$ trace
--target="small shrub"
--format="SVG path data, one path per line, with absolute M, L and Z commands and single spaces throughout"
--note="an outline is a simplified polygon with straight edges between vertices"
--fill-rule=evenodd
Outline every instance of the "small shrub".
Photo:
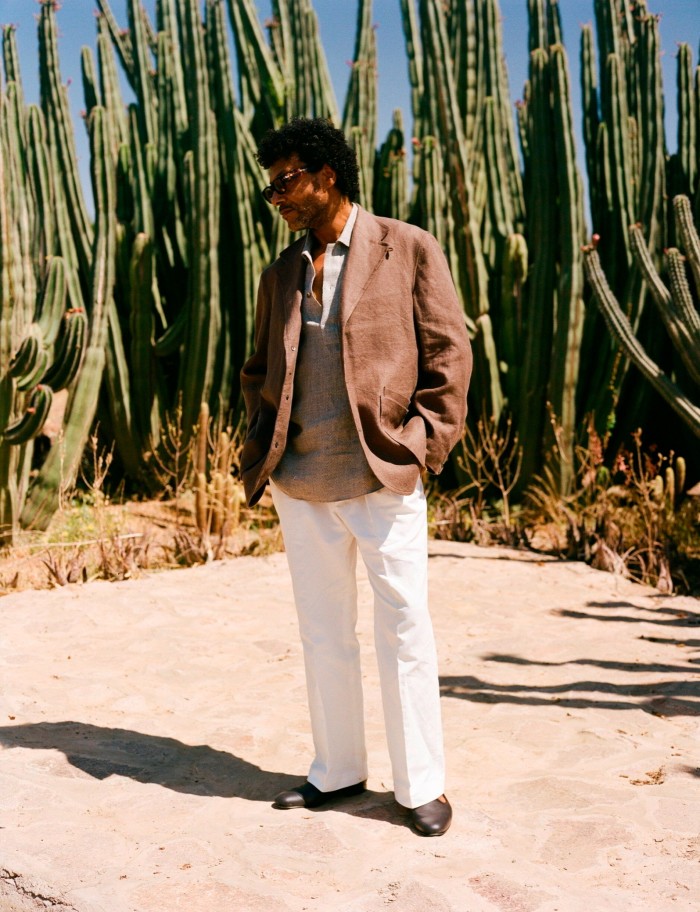
M 609 469 L 605 464 L 604 443 L 589 426 L 587 446 L 578 448 L 576 482 L 573 492 L 566 497 L 560 494 L 552 474 L 547 469 L 531 484 L 527 492 L 525 519 L 531 531 L 530 540 L 533 546 L 553 551 L 566 558 L 584 560 L 596 568 L 615 572 L 667 592 L 680 588 L 689 592 L 689 581 L 700 545 L 697 511 L 689 500 L 684 501 L 685 464 L 682 458 L 643 448 L 641 431 L 633 434 L 630 446 L 617 452 Z
M 479 545 L 498 544 L 516 546 L 523 543 L 523 532 L 519 518 L 520 508 L 512 503 L 512 495 L 519 479 L 522 460 L 522 448 L 509 417 L 500 422 L 493 417 L 487 421 L 479 420 L 474 430 L 467 425 L 458 444 L 455 457 L 457 466 L 465 481 L 457 490 L 441 493 L 433 483 L 428 487 L 430 528 L 434 537 L 463 541 L 472 541 Z

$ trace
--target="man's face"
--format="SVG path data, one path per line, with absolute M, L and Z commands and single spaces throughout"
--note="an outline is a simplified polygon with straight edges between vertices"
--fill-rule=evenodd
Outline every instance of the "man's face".
M 288 175 L 292 177 L 284 184 L 284 192 L 273 191 L 271 203 L 275 206 L 292 231 L 318 228 L 327 221 L 329 214 L 328 176 L 326 167 L 315 173 L 304 172 L 293 174 L 306 165 L 294 154 L 292 157 L 278 160 L 268 170 L 270 182 Z

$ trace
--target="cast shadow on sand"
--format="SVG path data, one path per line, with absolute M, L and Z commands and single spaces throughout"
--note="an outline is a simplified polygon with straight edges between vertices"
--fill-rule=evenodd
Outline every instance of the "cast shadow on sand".
M 145 734 L 131 730 L 103 727 L 75 721 L 0 726 L 0 743 L 5 749 L 18 748 L 61 751 L 71 765 L 96 779 L 102 780 L 114 775 L 130 778 L 140 783 L 157 784 L 177 792 L 207 797 L 242 798 L 270 803 L 278 792 L 299 785 L 304 776 L 267 771 L 228 752 L 217 750 L 207 745 L 189 745 L 172 738 Z M 367 791 L 357 798 L 318 809 L 319 812 L 332 809 L 360 817 L 366 817 L 398 825 L 406 825 L 406 812 L 397 805 L 389 793 Z
M 682 637 L 684 632 L 700 626 L 700 613 L 668 605 L 660 605 L 652 608 L 636 605 L 631 601 L 589 601 L 582 612 L 556 608 L 549 614 L 564 621 L 572 618 L 594 622 L 640 623 L 665 626 L 679 631 L 679 637 L 657 637 L 641 634 L 637 638 L 666 644 L 673 649 L 668 654 L 673 661 L 666 663 L 627 662 L 589 658 L 578 658 L 557 662 L 506 654 L 490 654 L 482 657 L 485 661 L 501 665 L 506 664 L 521 668 L 552 667 L 576 669 L 586 667 L 631 675 L 629 681 L 623 683 L 592 679 L 565 681 L 547 684 L 522 682 L 506 683 L 485 681 L 473 676 L 453 676 L 440 678 L 441 695 L 481 703 L 504 703 L 527 706 L 553 705 L 561 709 L 583 710 L 592 708 L 622 710 L 640 709 L 659 717 L 700 716 L 700 682 L 695 677 L 698 658 L 688 656 L 688 651 L 700 645 L 700 640 Z M 638 674 L 650 675 L 651 679 L 639 683 Z M 680 679 L 666 679 L 663 675 L 682 675 Z
M 689 628 L 700 627 L 700 613 L 693 612 L 685 609 L 662 604 L 651 608 L 637 605 L 629 602 L 609 601 L 603 602 L 591 601 L 586 604 L 586 608 L 595 610 L 578 611 L 562 609 L 555 610 L 551 613 L 558 617 L 608 622 L 629 623 L 640 623 L 681 628 Z M 629 613 L 622 614 L 616 613 L 610 613 L 610 609 L 628 609 Z
M 28 748 L 61 751 L 72 765 L 100 781 L 113 775 L 127 777 L 142 783 L 157 784 L 178 792 L 203 796 L 234 797 L 270 802 L 278 792 L 298 784 L 300 777 L 265 770 L 233 754 L 204 745 L 189 745 L 173 738 L 151 735 L 131 730 L 103 727 L 80 722 L 64 721 L 4 726 L 0 726 L 0 743 L 6 748 Z
M 639 684 L 633 683 L 617 684 L 596 680 L 568 681 L 564 683 L 551 685 L 520 683 L 496 683 L 485 681 L 473 676 L 444 676 L 440 678 L 441 696 L 467 700 L 476 703 L 503 703 L 525 706 L 553 706 L 565 710 L 578 709 L 641 710 L 660 717 L 700 716 L 700 683 L 696 681 L 653 681 Z M 519 665 L 528 663 L 518 660 Z
M 699 640 L 674 637 L 656 637 L 640 634 L 638 639 L 646 639 L 672 647 L 668 654 L 670 662 L 646 663 L 584 658 L 555 662 L 506 654 L 491 654 L 481 657 L 487 662 L 521 668 L 553 667 L 575 669 L 585 667 L 630 675 L 629 680 L 623 683 L 592 679 L 570 680 L 547 684 L 524 681 L 511 683 L 491 682 L 472 676 L 453 676 L 440 678 L 441 695 L 481 703 L 506 703 L 525 706 L 541 706 L 550 705 L 567 710 L 605 709 L 622 710 L 639 709 L 659 717 L 700 716 L 700 682 L 694 677 L 699 659 L 688 656 L 688 651 L 700 645 Z M 584 611 L 554 610 L 551 615 L 565 621 L 572 618 L 594 622 L 640 623 L 667 626 L 682 633 L 700 626 L 700 613 L 665 605 L 649 608 L 622 601 L 590 601 Z M 650 675 L 649 679 L 639 682 L 639 674 Z M 683 677 L 668 680 L 664 675 L 679 675 Z

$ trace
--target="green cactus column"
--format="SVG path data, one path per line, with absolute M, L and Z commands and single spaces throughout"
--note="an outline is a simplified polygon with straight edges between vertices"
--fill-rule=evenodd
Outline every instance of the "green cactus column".
M 185 155 L 186 181 L 189 198 L 187 230 L 190 272 L 186 304 L 189 312 L 180 371 L 179 385 L 182 392 L 182 424 L 188 436 L 196 425 L 201 403 L 209 400 L 212 390 L 217 343 L 220 335 L 221 320 L 218 255 L 219 233 L 219 160 L 215 121 L 211 108 L 203 30 L 196 0 L 182 0 L 183 54 L 190 65 L 192 77 L 187 86 L 188 119 L 192 136 L 192 149 Z
M 63 255 L 71 260 L 79 275 L 83 289 L 87 286 L 89 279 L 93 233 L 79 177 L 74 137 L 66 89 L 61 83 L 58 50 L 58 34 L 56 22 L 56 11 L 60 5 L 54 0 L 41 0 L 41 11 L 39 24 L 41 104 L 46 120 L 56 182 L 64 201 L 66 221 L 70 228 L 72 250 L 61 248 Z M 82 305 L 82 295 L 77 299 L 77 290 L 71 289 L 71 301 L 75 307 Z M 67 235 L 64 239 L 67 246 Z
M 696 218 L 700 216 L 700 66 L 693 64 L 693 52 L 689 44 L 683 43 L 678 45 L 677 60 L 677 86 L 676 97 L 677 119 L 677 151 L 669 159 L 669 188 L 672 195 L 685 195 L 690 199 L 695 211 Z
M 633 328 L 608 283 L 595 244 L 585 247 L 585 270 L 596 300 L 609 330 L 639 371 L 677 414 L 696 437 L 700 438 L 700 406 L 669 377 L 649 354 L 635 334 Z M 639 229 L 633 228 L 635 236 L 635 252 L 652 293 L 652 297 L 661 314 L 674 346 L 678 349 L 696 386 L 700 378 L 700 317 L 694 303 L 683 260 L 676 250 L 668 250 L 667 257 L 670 289 L 663 284 L 655 269 Z M 677 197 L 674 202 L 677 216 L 689 241 L 687 251 L 690 259 L 695 261 L 695 268 L 700 269 L 698 254 L 700 243 L 696 230 L 690 220 L 690 200 L 686 197 Z M 700 292 L 699 283 L 695 294 Z
M 360 192 L 358 202 L 371 211 L 372 207 L 377 124 L 377 63 L 376 40 L 372 19 L 372 0 L 359 0 L 355 46 L 342 124 L 343 131 L 356 153 L 359 167 Z
M 408 188 L 407 155 L 405 144 L 402 113 L 398 108 L 394 113 L 392 128 L 377 154 L 375 162 L 374 187 L 374 211 L 379 215 L 404 220 L 408 217 Z
M 44 114 L 36 106 L 24 107 L 13 28 L 3 32 L 3 52 L 7 81 L 5 91 L 0 94 L 0 545 L 12 544 L 19 529 L 19 518 L 26 497 L 35 437 L 43 430 L 59 380 L 72 378 L 82 347 L 86 321 L 82 309 L 66 311 L 68 281 L 64 259 L 55 255 L 58 237 L 53 173 Z
M 428 211 L 443 225 L 433 225 L 437 237 L 441 238 L 465 312 L 465 318 L 474 337 L 475 369 L 472 392 L 476 413 L 501 414 L 503 398 L 489 310 L 489 278 L 483 253 L 479 209 L 467 154 L 462 117 L 451 56 L 447 22 L 442 4 L 433 0 L 422 0 L 418 5 L 419 32 L 414 10 L 404 7 L 404 27 L 413 61 L 411 76 L 420 79 L 421 97 L 415 96 L 420 109 L 413 116 L 417 123 L 414 153 L 418 186 L 411 220 L 426 226 L 425 218 Z M 441 185 L 425 186 L 425 180 L 440 180 L 439 173 L 444 175 Z M 444 200 L 442 212 L 435 210 L 435 202 Z M 430 156 L 430 161 L 422 162 L 423 154 Z
M 584 317 L 584 281 L 581 248 L 586 236 L 583 209 L 583 186 L 577 164 L 570 95 L 568 65 L 563 45 L 553 45 L 550 50 L 553 75 L 552 96 L 553 131 L 557 163 L 556 170 L 558 201 L 556 316 L 547 398 L 559 427 L 557 436 L 558 470 L 561 491 L 568 494 L 575 479 L 575 441 L 579 419 L 576 408 L 577 386 L 579 381 L 580 355 Z
M 116 247 L 116 226 L 115 205 L 116 201 L 115 172 L 108 118 L 103 108 L 95 106 L 90 115 L 90 131 L 92 174 L 96 213 L 90 282 L 90 304 L 88 310 L 89 332 L 85 354 L 79 371 L 70 386 L 62 439 L 59 444 L 53 446 L 30 489 L 21 517 L 23 528 L 46 529 L 59 504 L 61 491 L 71 487 L 76 477 L 81 457 L 96 413 L 101 380 L 104 367 L 108 312 L 113 291 Z
M 593 230 L 605 240 L 600 249 L 601 262 L 615 296 L 622 302 L 633 329 L 639 329 L 645 307 L 646 289 L 631 250 L 629 225 L 641 224 L 653 259 L 658 263 L 666 242 L 666 155 L 663 118 L 664 110 L 658 17 L 650 13 L 645 0 L 595 0 L 595 10 L 599 51 L 598 74 L 594 60 L 591 30 L 584 29 L 582 41 L 582 74 L 584 102 L 584 132 L 589 175 L 589 194 Z M 605 328 L 599 310 L 591 308 L 587 311 L 582 348 L 582 361 L 591 366 L 579 388 L 579 413 L 594 415 L 596 425 L 602 436 L 613 428 L 629 362 Z M 628 426 L 637 426 L 642 420 L 641 404 L 631 383 L 628 387 L 624 411 Z M 645 343 L 655 352 L 659 329 L 655 319 L 644 320 Z
M 556 172 L 557 159 L 555 146 L 552 142 L 552 69 L 548 49 L 537 48 L 531 52 L 527 104 L 528 190 L 527 205 L 528 217 L 527 228 L 528 252 L 532 263 L 528 280 L 520 372 L 520 396 L 517 409 L 516 426 L 521 444 L 524 448 L 523 481 L 529 480 L 541 462 L 546 416 L 547 387 L 549 381 L 554 332 L 554 304 L 557 258 L 557 189 L 552 177 Z

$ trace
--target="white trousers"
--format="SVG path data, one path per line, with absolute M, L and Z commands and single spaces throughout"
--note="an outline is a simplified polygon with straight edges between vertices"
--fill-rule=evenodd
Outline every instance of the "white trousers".
M 385 723 L 396 801 L 412 809 L 435 799 L 444 793 L 444 759 L 436 650 L 427 597 L 427 534 L 426 501 L 420 479 L 412 495 L 398 495 L 383 488 L 371 494 L 337 502 L 308 502 L 289 497 L 272 483 L 272 495 L 280 520 L 291 575 L 303 649 L 315 756 L 307 779 L 321 791 L 330 791 L 365 780 L 368 774 L 365 742 L 359 642 L 356 633 L 357 611 L 356 558 L 359 547 L 374 595 L 374 630 Z

